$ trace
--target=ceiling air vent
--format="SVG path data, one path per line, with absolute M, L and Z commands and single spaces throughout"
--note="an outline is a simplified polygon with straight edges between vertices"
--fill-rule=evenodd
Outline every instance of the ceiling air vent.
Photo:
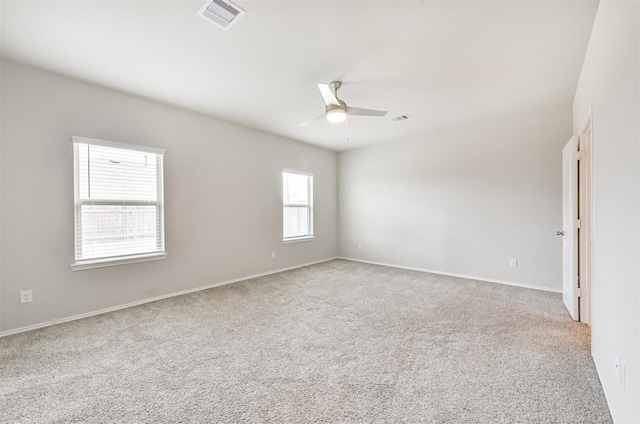
M 197 14 L 210 21 L 215 23 L 225 30 L 227 30 L 239 20 L 246 12 L 241 8 L 231 2 L 220 0 L 209 0 L 202 5 Z
M 408 115 L 406 114 L 402 114 L 404 115 L 400 115 L 389 119 L 393 122 L 398 122 L 410 119 L 412 118 Z

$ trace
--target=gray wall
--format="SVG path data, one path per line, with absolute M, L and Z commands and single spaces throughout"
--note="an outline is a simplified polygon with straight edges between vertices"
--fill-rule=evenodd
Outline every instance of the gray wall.
M 330 258 L 337 255 L 336 153 L 234 125 L 190 112 L 5 61 L 2 66 L 1 190 L 2 194 L 1 285 L 0 331 L 6 331 L 153 297 L 237 278 Z M 165 149 L 166 248 L 170 256 L 165 260 L 74 272 L 68 267 L 73 261 L 73 195 L 72 134 Z M 315 241 L 282 245 L 280 174 L 284 168 L 315 173 Z M 19 304 L 19 291 L 33 289 L 33 303 Z M 271 258 L 271 251 L 277 251 L 276 259 Z
M 339 153 L 339 253 L 344 257 L 532 286 L 561 291 L 561 240 L 554 233 L 561 228 L 561 149 L 571 136 L 571 108 L 566 106 L 448 130 L 414 139 Z M 509 268 L 509 259 L 518 259 L 518 268 Z
M 640 156 L 640 84 L 639 80 L 640 72 L 640 7 L 638 2 L 600 1 L 573 106 L 574 133 L 577 135 L 591 107 L 593 131 L 592 143 L 593 177 L 592 197 L 593 209 L 592 245 L 592 353 L 614 417 L 621 423 L 640 423 Z M 626 391 L 620 384 L 614 368 L 616 355 L 626 367 Z

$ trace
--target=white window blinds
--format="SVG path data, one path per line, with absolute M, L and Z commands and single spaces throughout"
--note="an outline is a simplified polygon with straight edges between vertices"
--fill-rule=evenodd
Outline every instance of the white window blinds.
M 116 260 L 143 255 L 164 253 L 163 196 L 163 150 L 115 143 L 73 136 L 74 146 L 75 205 L 75 262 L 98 260 Z
M 292 240 L 305 238 L 309 238 L 313 236 L 313 211 L 312 207 L 313 199 L 313 175 L 285 171 L 282 175 L 283 177 L 283 240 Z

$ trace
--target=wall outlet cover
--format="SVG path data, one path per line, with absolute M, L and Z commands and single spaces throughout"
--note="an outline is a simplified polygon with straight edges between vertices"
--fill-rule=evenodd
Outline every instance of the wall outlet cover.
M 20 299 L 21 303 L 27 303 L 32 301 L 33 299 L 32 290 L 26 290 L 20 292 Z
M 618 356 L 616 354 L 615 359 L 615 364 L 614 362 L 615 369 L 615 373 L 618 378 L 619 383 L 623 390 L 626 390 L 625 366 Z

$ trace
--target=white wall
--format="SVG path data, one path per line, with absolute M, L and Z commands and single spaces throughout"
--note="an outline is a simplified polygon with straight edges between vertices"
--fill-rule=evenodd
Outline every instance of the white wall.
M 640 119 L 639 92 L 640 88 L 639 37 L 640 10 L 638 2 L 600 1 L 573 106 L 574 134 L 578 132 L 591 106 L 593 115 L 593 228 L 592 252 L 593 256 L 592 327 L 592 351 L 613 415 L 618 423 L 636 423 L 640 422 L 640 223 Z M 619 384 L 614 369 L 615 355 L 619 356 L 627 368 L 626 392 Z
M 561 240 L 554 233 L 561 228 L 561 149 L 571 136 L 571 109 L 567 106 L 510 117 L 431 134 L 418 139 L 380 145 L 339 153 L 339 253 L 344 257 L 533 286 L 561 291 Z M 518 260 L 518 268 L 509 268 L 511 258 Z
M 2 196 L 1 273 L 1 330 L 6 331 L 157 296 L 241 277 L 330 258 L 337 255 L 336 153 L 231 124 L 183 110 L 5 61 L 2 66 L 1 192 Z M 170 256 L 165 260 L 74 272 L 69 267 L 73 261 L 73 197 L 72 134 L 165 149 L 166 248 Z M 282 245 L 281 227 L 280 173 L 284 168 L 314 173 L 316 240 Z M 19 304 L 19 291 L 33 289 L 33 303 Z M 276 260 L 270 258 L 273 250 L 277 252 Z

